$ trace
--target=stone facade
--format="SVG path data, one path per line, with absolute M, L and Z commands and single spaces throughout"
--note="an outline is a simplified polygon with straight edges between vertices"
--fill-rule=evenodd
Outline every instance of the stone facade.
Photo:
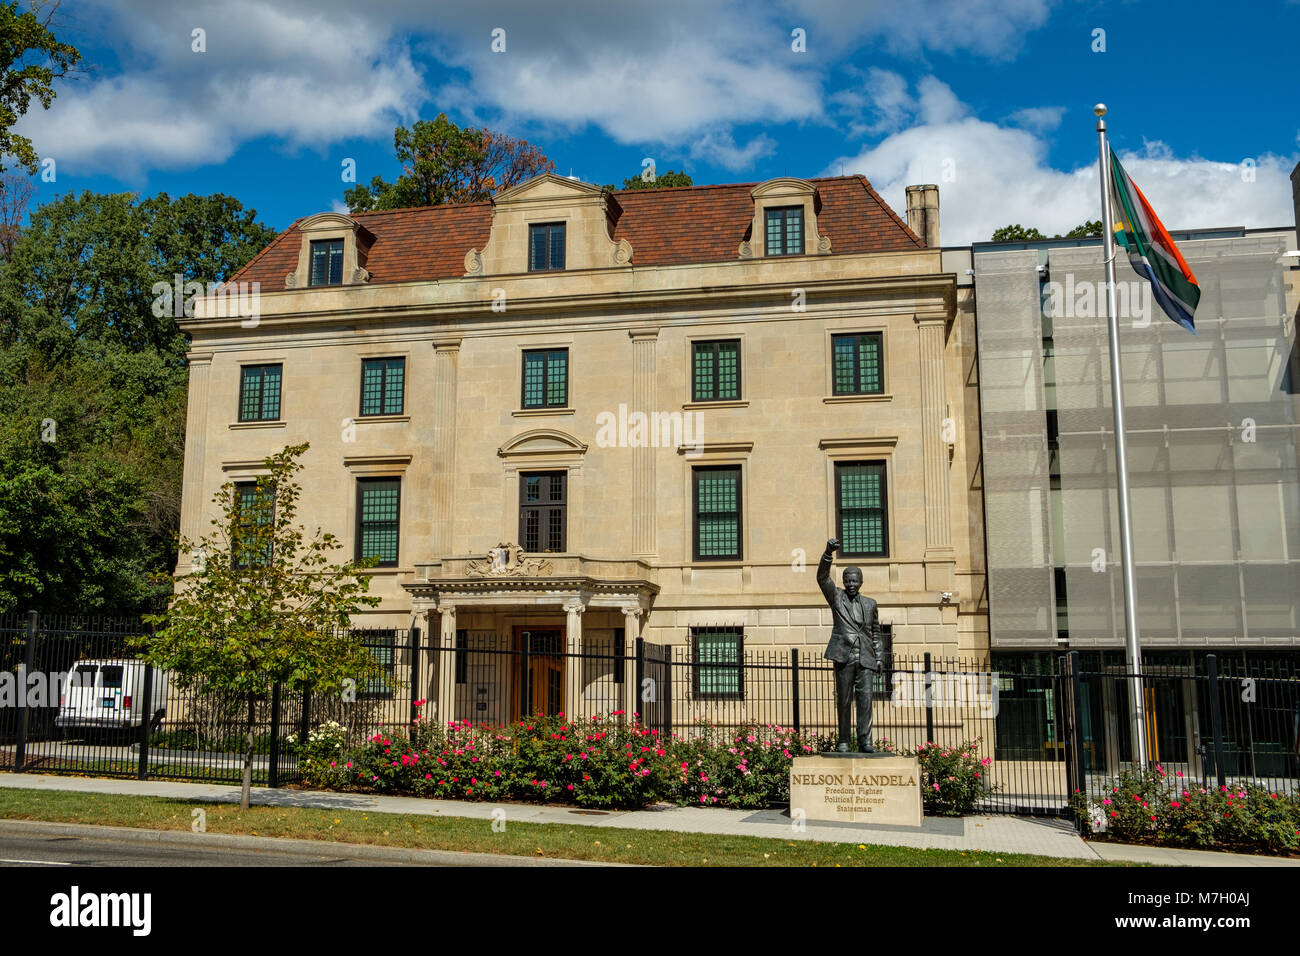
M 475 207 L 304 219 L 314 233 L 344 242 L 342 284 L 308 287 L 308 236 L 293 228 L 232 281 L 264 277 L 256 322 L 223 317 L 204 301 L 184 324 L 192 339 L 182 535 L 195 541 L 216 513 L 210 499 L 223 482 L 254 479 L 262 458 L 291 443 L 310 442 L 301 474 L 303 522 L 335 532 L 351 555 L 356 547 L 359 478 L 400 478 L 400 534 L 396 566 L 376 569 L 371 591 L 383 599 L 358 625 L 423 628 L 449 646 L 464 629 L 505 646 L 518 627 L 557 627 L 571 650 L 607 647 L 616 634 L 688 646 L 693 626 L 742 626 L 745 649 L 797 647 L 820 659 L 831 621 L 813 576 L 825 539 L 837 535 L 835 463 L 883 460 L 887 485 L 887 557 L 842 559 L 863 567 L 865 592 L 876 598 L 899 655 L 983 656 L 989 647 L 983 575 L 977 383 L 971 289 L 946 270 L 934 235 L 928 247 L 885 207 L 868 231 L 839 201 L 845 180 L 780 180 L 756 186 L 655 191 L 625 199 L 588 185 L 545 174 Z M 716 464 L 740 468 L 741 558 L 727 561 L 694 559 L 693 469 Z M 520 541 L 520 474 L 560 471 L 565 477 L 565 550 L 545 555 L 488 552 Z M 882 332 L 884 389 L 878 394 L 835 395 L 832 386 L 831 336 L 849 332 Z M 740 342 L 740 396 L 734 400 L 695 402 L 692 387 L 692 344 L 717 338 Z M 567 348 L 567 402 L 559 407 L 521 408 L 523 351 Z M 681 231 L 715 234 L 724 256 L 669 263 L 647 224 L 630 239 L 632 209 L 645 224 L 659 197 Z M 401 414 L 359 416 L 362 360 L 403 358 L 404 396 Z M 241 367 L 277 364 L 283 369 L 279 418 L 239 422 Z M 806 210 L 804 254 L 763 256 L 760 210 L 777 203 Z M 456 238 L 435 225 L 442 215 L 490 217 L 490 233 L 463 245 L 457 268 L 424 278 L 384 279 L 418 273 L 420 254 L 454 261 Z M 530 225 L 565 223 L 565 269 L 528 272 Z M 429 239 L 398 228 L 418 214 L 430 217 Z M 582 693 L 580 674 L 568 673 L 566 699 Z M 872 229 L 894 237 L 873 251 Z M 848 177 L 857 191 L 875 196 L 863 179 Z M 445 673 L 439 695 L 456 693 Z

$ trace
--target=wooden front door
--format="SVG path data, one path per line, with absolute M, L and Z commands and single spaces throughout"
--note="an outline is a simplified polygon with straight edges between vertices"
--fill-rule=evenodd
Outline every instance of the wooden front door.
M 512 712 L 515 718 L 538 713 L 553 715 L 564 712 L 564 687 L 565 659 L 561 655 L 565 645 L 564 628 L 549 629 L 515 626 L 513 636 L 515 653 L 512 684 Z M 529 634 L 529 659 L 526 673 L 523 663 L 524 634 Z M 527 715 L 525 711 L 524 687 L 528 688 Z

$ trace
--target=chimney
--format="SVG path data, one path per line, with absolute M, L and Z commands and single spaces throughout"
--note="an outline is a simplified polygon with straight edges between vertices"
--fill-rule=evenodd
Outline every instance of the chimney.
M 937 185 L 936 184 L 906 186 L 907 210 L 906 222 L 910 229 L 930 248 L 937 248 L 939 244 L 939 193 Z

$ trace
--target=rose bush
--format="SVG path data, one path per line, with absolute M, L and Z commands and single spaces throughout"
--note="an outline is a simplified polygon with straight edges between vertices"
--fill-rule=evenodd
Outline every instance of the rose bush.
M 1249 852 L 1293 853 L 1300 851 L 1300 798 L 1249 784 L 1205 788 L 1184 779 L 1180 771 L 1170 775 L 1159 763 L 1151 769 L 1123 771 L 1099 797 L 1090 797 L 1076 791 L 1070 805 L 1089 833 L 1123 842 L 1241 850 Z

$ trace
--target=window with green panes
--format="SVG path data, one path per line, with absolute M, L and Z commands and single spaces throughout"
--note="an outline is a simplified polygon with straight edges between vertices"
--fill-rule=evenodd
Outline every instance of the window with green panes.
M 878 332 L 834 335 L 832 341 L 833 375 L 833 395 L 878 394 L 883 392 L 882 343 L 882 334 Z
M 866 462 L 838 462 L 835 466 L 837 536 L 842 544 L 841 554 L 846 557 L 884 557 L 888 555 L 886 466 L 884 461 Z
M 399 358 L 363 359 L 360 416 L 399 415 L 403 413 L 404 403 L 404 358 Z
M 372 479 L 358 479 L 357 504 L 357 545 L 356 556 L 359 561 L 369 557 L 379 557 L 378 567 L 395 567 L 399 560 L 400 478 L 376 478 Z
M 695 342 L 693 346 L 693 402 L 740 399 L 740 340 L 735 340 Z
M 241 370 L 241 383 L 239 401 L 239 422 L 279 420 L 280 410 L 282 365 L 269 365 L 243 366 Z
M 343 261 L 343 239 L 312 241 L 310 248 L 310 286 L 316 286 L 338 284 L 342 283 Z
M 742 555 L 741 490 L 741 470 L 739 466 L 721 466 L 717 467 L 701 467 L 693 470 L 694 488 L 694 560 L 739 559 Z
M 256 481 L 236 483 L 234 491 L 235 497 L 235 532 L 232 544 L 232 563 L 237 569 L 264 566 L 270 563 L 272 556 L 272 542 L 266 529 L 273 525 L 275 500 L 273 487 L 266 485 L 259 491 Z M 265 538 L 262 547 L 258 550 L 256 540 L 259 536 Z
M 697 627 L 692 629 L 693 653 L 693 689 L 695 697 L 707 699 L 744 699 L 743 652 L 743 628 L 715 627 Z
M 766 209 L 766 218 L 765 255 L 770 256 L 798 255 L 804 252 L 803 206 L 794 206 Z
M 369 698 L 392 698 L 396 683 L 394 663 L 394 649 L 396 634 L 394 629 L 354 629 L 353 635 L 361 638 L 362 643 L 374 658 L 381 669 L 380 673 L 368 679 L 364 686 L 358 689 L 359 696 Z
M 568 401 L 567 382 L 567 349 L 526 350 L 523 354 L 522 408 L 566 407 Z

